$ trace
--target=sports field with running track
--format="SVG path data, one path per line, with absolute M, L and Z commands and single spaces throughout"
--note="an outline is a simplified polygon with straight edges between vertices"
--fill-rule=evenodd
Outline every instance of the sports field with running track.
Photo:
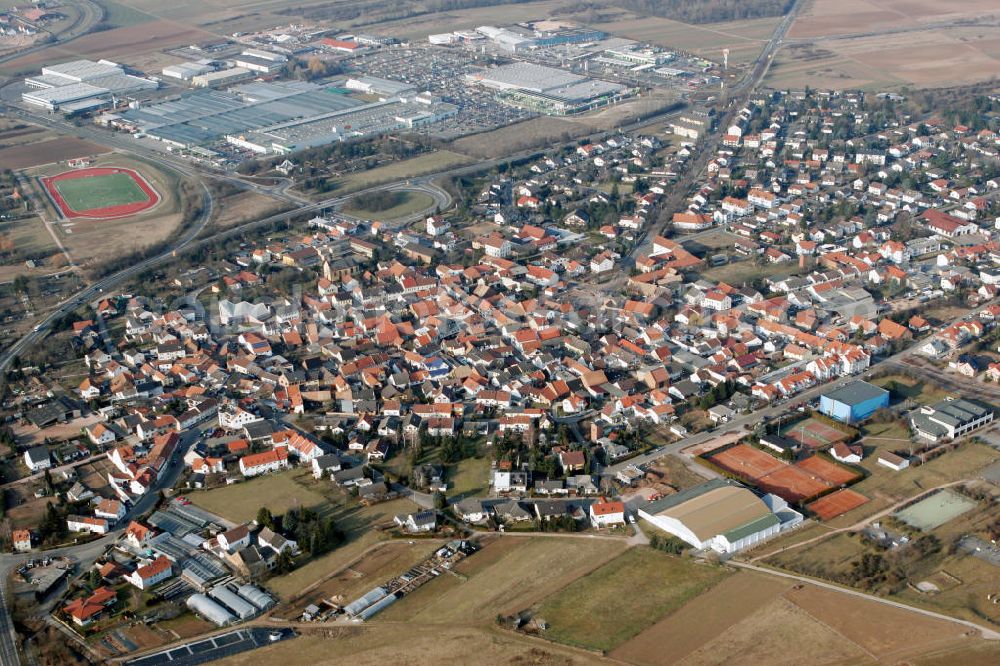
M 44 185 L 65 217 L 72 218 L 109 219 L 133 215 L 151 208 L 159 201 L 159 196 L 144 178 L 133 170 L 115 167 L 102 167 L 76 170 L 41 179 Z

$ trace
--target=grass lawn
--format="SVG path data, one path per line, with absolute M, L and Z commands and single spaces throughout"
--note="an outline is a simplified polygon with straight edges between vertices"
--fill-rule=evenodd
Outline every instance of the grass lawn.
M 401 179 L 420 176 L 446 170 L 458 166 L 469 163 L 471 158 L 451 151 L 440 150 L 361 172 L 353 173 L 334 180 L 334 188 L 337 193 L 349 193 L 383 183 L 396 181 Z
M 275 474 L 271 474 L 230 485 L 203 491 L 190 492 L 185 495 L 196 505 L 236 523 L 240 523 L 255 519 L 261 506 L 265 506 L 275 515 L 282 514 L 294 506 L 319 507 L 328 503 L 324 496 L 295 481 L 296 471 L 290 470 Z
M 93 209 L 147 201 L 149 197 L 128 173 L 116 173 L 54 181 L 54 186 L 70 208 L 75 211 L 81 212 Z
M 725 282 L 734 286 L 738 286 L 744 283 L 759 278 L 775 276 L 794 275 L 800 272 L 796 262 L 784 262 L 775 264 L 771 263 L 759 266 L 748 260 L 728 263 L 722 266 L 707 269 L 701 272 L 701 276 L 705 279 L 714 282 Z
M 867 444 L 874 446 L 879 446 L 884 443 L 890 446 L 890 448 L 903 446 L 911 440 L 908 427 L 903 421 L 894 421 L 881 423 L 875 422 L 868 422 L 861 427 L 861 432 Z
M 646 547 L 637 547 L 629 550 L 585 577 L 565 588 L 541 604 L 536 615 L 550 624 L 545 637 L 569 644 L 596 649 L 609 650 L 624 642 L 725 578 L 729 573 L 723 568 L 671 555 Z
M 0 234 L 6 235 L 13 244 L 15 249 L 21 252 L 40 255 L 46 253 L 54 253 L 58 249 L 51 235 L 45 227 L 45 223 L 39 217 L 33 217 L 0 224 Z
M 448 496 L 471 495 L 481 495 L 487 492 L 489 485 L 489 478 L 490 460 L 485 456 L 464 459 L 449 468 L 447 476 L 448 480 Z
M 423 192 L 405 191 L 396 205 L 388 209 L 377 211 L 367 210 L 363 208 L 357 208 L 353 206 L 353 200 L 348 201 L 343 208 L 343 212 L 362 219 L 385 220 L 392 220 L 407 217 L 428 209 L 434 206 L 434 199 L 429 195 Z
M 859 464 L 869 472 L 869 476 L 851 487 L 856 491 L 873 498 L 882 495 L 891 499 L 900 500 L 914 496 L 926 490 L 952 481 L 975 476 L 977 472 L 986 466 L 998 460 L 998 454 L 993 448 L 971 441 L 962 444 L 958 449 L 946 453 L 922 465 L 911 467 L 900 472 L 895 472 L 877 464 L 877 455 L 869 455 Z M 906 450 L 906 446 L 901 442 L 885 442 L 896 446 L 879 446 L 880 449 L 897 449 Z M 866 439 L 866 446 L 870 445 Z

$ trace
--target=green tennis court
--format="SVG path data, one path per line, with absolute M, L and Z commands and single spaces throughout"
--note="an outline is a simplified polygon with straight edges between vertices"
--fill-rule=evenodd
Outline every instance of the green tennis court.
M 69 208 L 79 212 L 148 201 L 148 196 L 129 173 L 113 173 L 52 181 L 54 186 Z
M 924 531 L 933 529 L 967 512 L 976 506 L 976 502 L 948 489 L 944 489 L 896 513 L 896 517 L 911 526 Z

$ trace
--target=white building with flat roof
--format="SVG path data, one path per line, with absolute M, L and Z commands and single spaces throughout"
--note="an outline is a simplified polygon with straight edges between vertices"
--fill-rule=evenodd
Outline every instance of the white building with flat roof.
M 793 510 L 779 497 L 771 495 L 761 498 L 745 487 L 733 481 L 716 479 L 653 502 L 638 511 L 641 518 L 698 549 L 708 549 L 725 554 L 734 553 L 757 544 L 803 521 L 803 515 Z

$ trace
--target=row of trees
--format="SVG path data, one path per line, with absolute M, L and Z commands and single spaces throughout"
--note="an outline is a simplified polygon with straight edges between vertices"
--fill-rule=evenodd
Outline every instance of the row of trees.
M 792 0 L 618 0 L 617 4 L 640 15 L 656 16 L 694 24 L 700 24 L 780 16 L 785 14 L 793 4 Z
M 424 0 L 420 3 L 390 3 L 376 2 L 326 3 L 305 7 L 290 7 L 277 13 L 301 19 L 335 21 L 350 21 L 365 15 L 366 22 L 375 22 L 374 14 L 381 21 L 398 20 L 427 14 L 501 5 L 524 3 L 532 0 Z

